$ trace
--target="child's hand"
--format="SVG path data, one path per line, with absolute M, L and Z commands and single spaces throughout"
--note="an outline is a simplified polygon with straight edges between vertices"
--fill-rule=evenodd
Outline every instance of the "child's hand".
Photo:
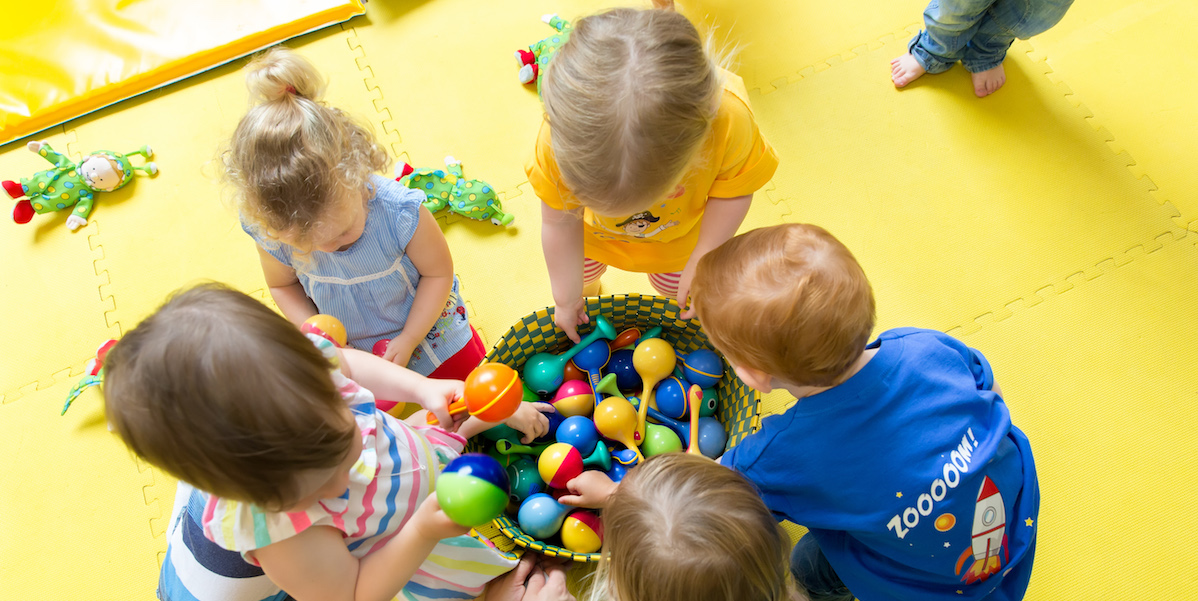
M 696 316 L 694 308 L 688 305 L 689 301 L 689 292 L 696 270 L 697 260 L 693 261 L 689 261 L 680 275 L 677 292 L 676 300 L 681 310 L 680 319 L 690 319 Z
M 558 499 L 561 504 L 590 508 L 602 508 L 606 503 L 609 496 L 617 490 L 618 484 L 612 481 L 606 473 L 596 470 L 587 470 L 567 483 L 567 489 L 571 494 L 562 496 Z
M 460 423 L 451 419 L 448 409 L 449 404 L 461 398 L 464 393 L 464 382 L 456 380 L 425 379 L 419 388 L 416 396 L 413 400 L 426 409 L 436 417 L 441 428 L 450 431 L 455 431 Z
M 555 304 L 554 320 L 557 327 L 561 328 L 574 343 L 580 342 L 581 338 L 577 332 L 578 324 L 589 323 L 590 319 L 586 312 L 585 300 L 580 296 L 574 301 L 568 304 Z
M 549 420 L 542 414 L 557 412 L 551 404 L 542 402 L 530 403 L 521 402 L 515 413 L 507 419 L 503 423 L 522 433 L 521 443 L 527 444 L 549 432 Z
M 442 510 L 435 494 L 430 494 L 422 503 L 412 518 L 405 527 L 415 528 L 418 535 L 426 541 L 437 541 L 467 534 L 471 528 L 454 523 Z
M 516 568 L 487 585 L 485 597 L 486 601 L 576 601 L 569 592 L 566 585 L 566 567 L 561 560 L 531 553 L 525 553 Z
M 401 366 L 406 367 L 410 361 L 417 344 L 409 341 L 401 334 L 393 339 L 388 343 L 386 351 L 383 356 L 384 359 Z

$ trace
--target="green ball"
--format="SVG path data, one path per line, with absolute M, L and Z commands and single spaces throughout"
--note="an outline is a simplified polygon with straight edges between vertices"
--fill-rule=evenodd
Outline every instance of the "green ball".
M 649 457 L 665 453 L 681 451 L 683 448 L 681 441 L 673 431 L 665 426 L 654 424 L 646 424 L 646 430 L 645 439 L 640 448 L 641 452 L 645 457 Z
M 473 476 L 447 472 L 440 475 L 436 482 L 436 493 L 439 504 L 446 515 L 455 522 L 464 526 L 477 527 L 484 525 L 501 515 L 508 503 L 508 492 L 483 479 Z

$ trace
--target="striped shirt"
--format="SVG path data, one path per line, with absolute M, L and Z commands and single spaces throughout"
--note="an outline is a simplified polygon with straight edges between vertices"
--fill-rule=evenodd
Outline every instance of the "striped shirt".
M 405 327 L 421 275 L 405 251 L 418 226 L 424 194 L 375 174 L 368 185 L 373 194 L 367 204 L 367 216 L 362 236 L 345 250 L 330 252 L 313 251 L 304 253 L 271 237 L 261 228 L 243 221 L 242 227 L 266 253 L 294 270 L 305 292 L 320 312 L 337 317 L 346 326 L 349 347 L 370 352 L 377 341 L 394 339 Z M 466 345 L 472 336 L 458 280 L 455 275 L 450 296 L 436 322 L 413 353 L 407 368 L 427 376 Z
M 360 559 L 386 544 L 404 526 L 427 496 L 432 493 L 441 466 L 461 453 L 466 440 L 435 427 L 414 428 L 375 408 L 373 395 L 334 369 L 332 379 L 353 412 L 363 438 L 363 452 L 351 470 L 349 489 L 339 498 L 322 500 L 303 512 L 267 512 L 251 504 L 219 498 L 179 482 L 168 538 L 168 549 L 160 577 L 159 598 L 171 601 L 263 601 L 287 598 L 246 553 L 291 537 L 313 526 L 329 526 L 342 531 L 349 552 Z M 396 599 L 415 601 L 430 599 L 472 599 L 481 594 L 486 582 L 514 567 L 517 558 L 499 551 L 486 539 L 464 536 L 440 541 Z M 314 335 L 308 335 L 327 357 L 336 358 L 330 342 Z

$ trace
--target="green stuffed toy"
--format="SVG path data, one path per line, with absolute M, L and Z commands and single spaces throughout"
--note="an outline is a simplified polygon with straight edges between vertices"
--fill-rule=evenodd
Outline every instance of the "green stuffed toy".
M 542 40 L 530 46 L 528 50 L 517 50 L 515 56 L 519 66 L 519 79 L 522 84 L 529 84 L 536 81 L 538 94 L 540 96 L 540 74 L 554 54 L 566 43 L 573 28 L 571 24 L 555 14 L 547 14 L 542 17 L 543 21 L 553 27 L 558 33 Z
M 460 161 L 449 155 L 445 160 L 446 170 L 426 168 L 415 169 L 406 162 L 396 166 L 396 181 L 402 181 L 407 176 L 407 187 L 425 193 L 426 199 L 422 204 L 433 213 L 446 209 L 469 218 L 482 221 L 490 220 L 496 226 L 506 226 L 514 220 L 514 216 L 503 211 L 501 202 L 493 188 L 482 180 L 464 179 Z
M 31 178 L 22 178 L 19 184 L 8 179 L 0 183 L 11 197 L 19 200 L 13 210 L 13 220 L 20 224 L 28 223 L 35 213 L 41 214 L 74 207 L 65 224 L 72 232 L 85 225 L 92 210 L 96 193 L 115 190 L 132 181 L 134 171 L 143 171 L 153 176 L 159 171 L 152 161 L 141 167 L 132 166 L 128 157 L 140 155 L 148 159 L 152 157 L 152 151 L 148 145 L 126 155 L 108 151 L 92 152 L 77 164 L 64 155 L 55 151 L 46 142 L 32 141 L 26 145 L 29 150 L 38 154 L 54 165 L 51 169 L 37 173 Z

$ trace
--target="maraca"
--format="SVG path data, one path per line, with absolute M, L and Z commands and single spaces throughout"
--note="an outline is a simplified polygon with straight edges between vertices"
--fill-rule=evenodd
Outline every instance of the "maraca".
M 578 367 L 575 361 L 573 360 L 567 362 L 563 370 L 563 381 L 578 380 L 586 381 L 588 379 L 586 373 Z
M 631 449 L 622 449 L 612 453 L 612 457 L 615 461 L 613 462 L 630 468 L 638 464 L 641 458 Z
M 523 389 L 515 370 L 501 363 L 483 363 L 474 369 L 467 377 L 463 397 L 449 405 L 449 413 L 453 415 L 467 411 L 472 415 L 489 422 L 501 422 L 515 413 L 523 399 Z M 439 422 L 430 412 L 427 416 L 427 422 L 433 426 Z
M 617 335 L 611 323 L 604 316 L 598 316 L 595 320 L 596 325 L 595 329 L 572 348 L 563 354 L 557 355 L 550 353 L 538 353 L 529 358 L 523 368 L 524 379 L 530 388 L 539 394 L 546 395 L 561 386 L 563 379 L 563 372 L 566 364 L 574 355 L 593 342 L 601 338 L 612 339 Z
M 700 417 L 709 417 L 714 415 L 718 408 L 718 392 L 713 388 L 703 389 L 703 396 L 699 413 Z
M 641 335 L 640 330 L 634 327 L 626 329 L 621 332 L 612 340 L 608 342 L 609 348 L 612 352 L 633 346 Z
M 587 374 L 587 379 L 594 393 L 594 404 L 601 402 L 600 394 L 595 390 L 600 378 L 600 372 L 608 363 L 611 353 L 606 341 L 600 340 L 592 343 L 574 356 L 573 363 Z
M 602 547 L 602 526 L 600 517 L 591 511 L 583 510 L 578 510 L 569 514 L 565 519 L 560 529 L 561 538 L 564 547 L 576 553 L 595 553 Z
M 591 468 L 600 469 L 605 471 L 609 469 L 612 463 L 611 453 L 605 444 L 597 444 L 593 452 L 587 456 L 582 461 L 584 468 Z
M 701 454 L 710 458 L 717 458 L 723 453 L 727 440 L 727 434 L 719 421 L 712 417 L 700 417 L 698 423 L 698 443 Z M 650 407 L 647 411 L 649 416 L 671 429 L 683 440 L 690 440 L 690 428 L 688 424 L 670 418 Z M 628 402 L 633 405 L 640 406 L 640 400 L 634 397 L 629 397 Z
M 535 461 L 527 458 L 522 458 L 507 466 L 506 470 L 510 485 L 509 499 L 517 508 L 525 499 L 533 494 L 543 492 L 545 484 L 540 475 Z
M 637 447 L 635 436 L 637 424 L 637 412 L 627 400 L 617 397 L 609 397 L 599 404 L 595 409 L 594 421 L 599 433 L 611 440 L 619 442 L 634 452 L 639 462 L 643 457 Z
M 599 435 L 593 421 L 584 416 L 572 416 L 563 420 L 556 433 L 557 442 L 566 443 L 576 448 L 582 456 L 590 455 L 598 445 Z
M 310 317 L 301 325 L 300 330 L 306 334 L 315 334 L 328 340 L 339 348 L 345 347 L 347 343 L 347 333 L 345 327 L 337 318 L 327 314 L 317 314 Z
M 446 515 L 462 526 L 477 527 L 487 523 L 500 515 L 508 502 L 509 482 L 507 473 L 494 458 L 481 454 L 469 453 L 460 456 L 449 463 L 437 478 L 436 485 L 437 500 Z
M 536 438 L 532 442 L 538 444 L 554 442 L 557 430 L 566 418 L 560 413 L 555 411 L 553 412 L 543 413 L 548 420 L 549 427 L 546 434 Z
M 686 379 L 693 384 L 697 384 L 702 388 L 709 388 L 717 385 L 724 373 L 724 365 L 718 354 L 708 349 L 702 348 L 680 357 Z
M 633 361 L 634 350 L 630 349 L 623 349 L 614 352 L 609 360 L 606 370 L 608 375 L 615 375 L 617 379 L 617 383 L 620 389 L 625 390 L 636 390 L 640 388 L 642 384 L 641 379 L 635 368 Z
M 595 406 L 594 395 L 589 383 L 581 380 L 571 380 L 565 382 L 560 386 L 551 402 L 559 413 L 566 417 L 579 415 L 587 416 L 592 414 Z
M 569 444 L 561 443 L 553 443 L 541 453 L 538 462 L 538 470 L 543 480 L 552 488 L 564 489 L 569 481 L 581 474 L 584 469 L 581 455 L 578 450 Z
M 658 381 L 670 375 L 674 368 L 676 361 L 674 348 L 662 339 L 650 339 L 639 343 L 634 351 L 633 363 L 643 382 L 642 402 L 637 421 L 636 440 L 643 440 L 645 428 L 646 411 L 652 402 L 654 387 Z
M 646 432 L 645 439 L 642 443 L 641 450 L 645 457 L 650 457 L 670 452 L 681 451 L 683 447 L 679 436 L 666 425 L 646 424 Z
M 700 409 L 699 407 L 702 400 L 702 391 L 699 385 L 693 383 L 687 392 L 690 424 L 689 425 L 689 444 L 687 449 L 687 453 L 692 454 L 700 454 L 698 443 L 698 424 Z
M 515 443 L 505 439 L 496 440 L 495 448 L 497 452 L 503 455 L 521 454 L 534 455 L 539 455 L 550 446 L 549 444 L 533 446 L 528 446 Z
M 610 468 L 604 471 L 613 482 L 620 482 L 627 473 L 627 467 L 623 464 L 617 461 L 612 463 Z
M 543 493 L 536 493 L 528 497 L 521 505 L 517 515 L 518 524 L 523 531 L 535 539 L 545 539 L 549 538 L 559 531 L 566 515 L 575 508 L 561 504 L 550 495 Z
M 664 414 L 672 418 L 679 419 L 686 417 L 688 408 L 687 390 L 691 384 L 674 376 L 670 376 L 661 381 L 655 389 L 655 404 L 657 409 Z

